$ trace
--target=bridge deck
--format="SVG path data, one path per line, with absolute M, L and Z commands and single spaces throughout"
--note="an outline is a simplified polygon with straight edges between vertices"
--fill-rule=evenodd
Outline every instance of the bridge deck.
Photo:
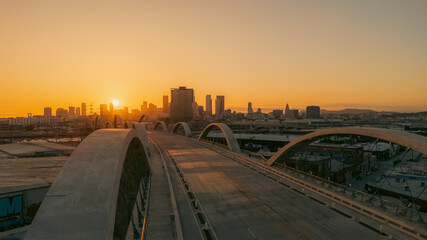
M 211 150 L 193 142 L 183 140 L 176 136 L 153 132 L 149 134 L 166 147 L 183 172 L 200 202 L 219 239 L 363 239 L 376 239 L 385 238 L 380 234 L 365 227 L 353 220 L 333 211 L 328 207 L 315 202 L 306 196 L 301 195 L 264 176 L 253 171 Z
M 174 234 L 173 223 L 169 219 L 169 215 L 172 211 L 171 202 L 168 196 L 169 190 L 168 184 L 165 173 L 162 167 L 160 156 L 155 147 L 150 143 L 150 150 L 152 154 L 149 160 L 152 175 L 151 180 L 151 187 L 149 207 L 149 214 L 148 218 L 151 220 L 147 222 L 147 239 L 173 239 L 173 232 Z

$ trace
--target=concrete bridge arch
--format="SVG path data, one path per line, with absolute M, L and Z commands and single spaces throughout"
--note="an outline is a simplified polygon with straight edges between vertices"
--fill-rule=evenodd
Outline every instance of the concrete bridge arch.
M 322 129 L 302 136 L 284 146 L 267 161 L 267 165 L 273 165 L 275 162 L 280 161 L 284 158 L 290 155 L 302 147 L 307 145 L 319 139 L 326 137 L 335 135 L 360 136 L 366 136 L 398 144 L 409 148 L 424 154 L 427 154 L 427 137 L 399 130 L 397 130 L 378 128 L 352 127 L 344 127 L 340 128 L 336 128 Z
M 149 156 L 151 156 L 151 153 L 147 135 L 147 132 L 145 124 L 141 123 L 127 121 L 125 124 L 126 127 L 130 129 L 134 129 L 136 130 L 138 135 L 141 140 L 148 155 Z
M 94 132 L 84 139 L 71 155 L 49 190 L 25 238 L 28 239 L 125 239 L 133 213 L 135 203 L 140 195 L 142 179 L 148 177 L 150 173 L 148 158 L 140 138 L 136 130 L 126 129 L 102 129 Z
M 118 128 L 117 123 L 119 123 L 120 127 L 121 128 L 125 128 L 124 122 L 123 121 L 121 117 L 119 116 L 121 115 L 115 114 L 114 117 L 114 128 Z
M 199 140 L 206 139 L 209 132 L 215 128 L 220 129 L 222 133 L 223 133 L 230 151 L 240 153 L 240 148 L 236 138 L 233 132 L 232 131 L 226 124 L 222 123 L 211 123 L 203 130 L 198 139 Z
M 168 131 L 166 123 L 164 121 L 161 121 L 157 122 L 154 126 L 153 130 L 157 130 L 160 126 L 163 130 L 163 132 L 168 133 Z
M 180 122 L 176 123 L 171 132 L 171 133 L 175 133 L 176 134 L 179 127 L 182 126 L 184 130 L 184 133 L 186 137 L 191 137 L 191 130 L 188 124 L 189 123 L 183 122 Z

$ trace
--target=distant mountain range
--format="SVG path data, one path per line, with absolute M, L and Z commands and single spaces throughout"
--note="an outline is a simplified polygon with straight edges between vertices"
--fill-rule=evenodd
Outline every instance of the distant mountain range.
M 362 114 L 374 113 L 387 114 L 409 115 L 427 115 L 427 111 L 417 112 L 413 112 L 405 113 L 390 111 L 377 111 L 369 109 L 359 109 L 345 108 L 347 109 L 333 111 L 331 110 L 320 109 L 321 114 L 349 114 L 353 115 Z
M 378 113 L 378 112 L 373 110 L 367 109 L 358 109 L 346 108 L 346 109 L 334 111 L 322 109 L 320 110 L 321 114 L 359 114 L 374 113 Z M 391 111 L 390 113 L 392 113 Z
M 348 108 L 344 108 L 346 109 L 338 110 L 332 110 L 320 109 L 321 114 L 335 114 L 339 115 L 340 114 L 349 114 L 353 115 L 362 114 L 374 113 L 387 114 L 417 114 L 426 115 L 427 111 L 415 112 L 406 112 L 386 111 L 377 111 L 369 109 L 362 109 Z M 285 110 L 283 108 L 265 107 L 267 108 L 262 108 L 262 112 L 267 113 L 277 109 L 281 110 Z M 247 113 L 247 108 L 243 107 L 232 107 L 230 108 L 234 111 Z M 305 109 L 299 109 L 300 113 L 305 113 Z M 258 110 L 254 107 L 254 111 Z

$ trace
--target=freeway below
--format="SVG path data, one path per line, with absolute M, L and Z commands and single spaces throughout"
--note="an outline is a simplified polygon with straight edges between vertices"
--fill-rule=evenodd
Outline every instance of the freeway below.
M 184 239 L 332 239 L 389 239 L 393 237 L 397 239 L 412 239 L 402 233 L 354 211 L 334 203 L 327 199 L 308 191 L 302 193 L 297 186 L 290 182 L 279 182 L 240 164 L 225 155 L 221 154 L 204 144 L 178 136 L 153 131 L 148 134 L 157 144 L 162 146 L 162 151 L 166 161 L 166 169 L 170 172 L 178 209 L 180 225 Z M 150 216 L 155 215 L 156 209 L 150 209 Z

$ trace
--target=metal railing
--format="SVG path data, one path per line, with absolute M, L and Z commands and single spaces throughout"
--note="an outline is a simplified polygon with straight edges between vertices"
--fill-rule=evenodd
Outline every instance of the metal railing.
M 185 195 L 190 208 L 193 212 L 193 216 L 195 221 L 198 225 L 199 232 L 202 239 L 218 239 L 217 235 L 210 222 L 208 217 L 203 208 L 201 203 L 196 194 L 192 191 L 192 187 L 190 182 L 185 178 L 184 174 L 173 157 L 166 148 L 165 146 L 160 143 L 156 143 L 167 155 L 171 161 L 173 165 L 175 172 L 181 180 L 181 183 L 186 193 Z
M 148 229 L 147 226 L 147 219 L 149 215 L 150 196 L 151 194 L 151 179 L 152 175 L 150 172 L 148 183 L 146 187 L 143 186 L 143 191 L 146 191 L 145 195 L 144 193 L 145 202 L 145 206 L 144 219 L 142 224 L 141 237 L 140 239 L 143 240 L 145 239 L 146 233 Z M 142 198 L 141 201 L 143 200 Z M 142 185 L 144 185 L 143 183 Z
M 162 161 L 162 165 L 164 169 L 168 183 L 172 207 L 174 217 L 174 221 L 176 237 L 179 240 L 184 240 L 183 235 L 181 223 L 175 196 L 171 179 L 164 157 L 160 149 L 161 148 L 163 149 L 161 145 L 159 149 L 160 144 L 156 143 L 153 139 L 149 137 L 150 141 L 154 144 L 158 151 L 161 159 Z

